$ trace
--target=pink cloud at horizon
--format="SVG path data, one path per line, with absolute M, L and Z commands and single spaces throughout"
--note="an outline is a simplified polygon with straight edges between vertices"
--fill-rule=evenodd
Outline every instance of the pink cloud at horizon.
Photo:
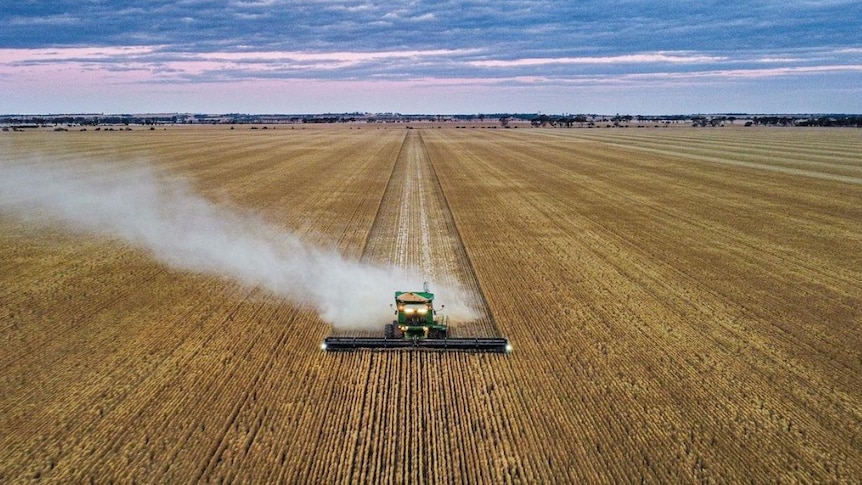
M 507 60 L 480 60 L 467 62 L 469 65 L 479 67 L 524 67 L 557 64 L 629 64 L 652 63 L 697 63 L 716 62 L 728 60 L 728 57 L 718 56 L 694 55 L 657 53 L 644 53 L 637 54 L 597 57 L 590 56 L 580 57 L 534 58 L 526 58 Z
M 650 72 L 581 72 L 546 72 L 541 70 L 471 69 L 476 50 L 416 50 L 365 52 L 328 52 L 270 51 L 190 53 L 166 51 L 161 47 L 130 46 L 101 48 L 83 47 L 28 49 L 0 49 L 0 112 L 81 111 L 111 112 L 182 111 L 229 112 L 409 111 L 408 106 L 427 113 L 480 103 L 504 105 L 518 98 L 530 99 L 537 110 L 549 111 L 547 99 L 576 98 L 584 91 L 606 93 L 609 98 L 620 99 L 639 89 L 671 91 L 676 88 L 714 89 L 740 82 L 752 83 L 750 89 L 765 90 L 773 78 L 789 79 L 791 83 L 813 83 L 814 76 L 845 75 L 862 72 L 862 63 L 826 63 L 819 65 L 781 65 L 779 56 L 750 59 L 747 67 L 725 68 L 739 65 L 737 61 L 706 63 L 711 56 L 690 55 L 686 70 L 676 70 L 683 62 L 661 62 L 676 56 L 667 53 L 612 56 L 618 63 L 639 61 L 641 66 L 650 64 Z M 834 89 L 854 86 L 845 81 Z M 360 72 L 352 69 L 362 64 Z

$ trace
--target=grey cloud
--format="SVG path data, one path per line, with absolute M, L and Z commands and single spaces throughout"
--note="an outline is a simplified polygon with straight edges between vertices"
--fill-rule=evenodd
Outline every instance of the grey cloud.
M 112 2 L 97 1 L 87 3 L 57 0 L 48 12 L 32 3 L 17 3 L 5 25 L 15 28 L 0 34 L 1 45 L 24 47 L 47 45 L 97 45 L 136 42 L 183 45 L 186 50 L 206 51 L 214 46 L 264 45 L 293 50 L 308 46 L 324 49 L 360 48 L 374 50 L 394 46 L 415 48 L 480 46 L 508 51 L 578 50 L 591 49 L 595 52 L 623 52 L 680 48 L 682 42 L 695 49 L 746 48 L 759 46 L 791 47 L 805 45 L 811 37 L 836 45 L 851 45 L 858 40 L 859 5 L 845 2 L 735 2 L 664 3 L 629 1 L 613 2 L 490 1 L 458 2 L 451 1 L 433 2 L 395 1 L 382 3 L 335 1 L 316 2 L 279 0 L 219 2 L 212 1 L 152 2 L 123 8 Z M 80 28 L 70 28 L 54 34 L 32 27 L 49 19 L 83 19 Z
M 186 82 L 218 82 L 242 79 L 275 78 L 374 79 L 469 78 L 480 76 L 493 79 L 543 77 L 559 79 L 635 73 L 666 72 L 683 73 L 701 70 L 754 68 L 766 62 L 792 67 L 821 62 L 847 62 L 860 56 L 834 51 L 862 45 L 862 6 L 857 2 L 798 1 L 686 2 L 568 2 L 511 0 L 459 2 L 452 0 L 429 2 L 400 0 L 385 2 L 269 0 L 238 0 L 225 3 L 209 0 L 126 2 L 57 0 L 53 2 L 16 2 L 0 8 L 0 47 L 33 48 L 59 46 L 155 46 L 152 52 L 115 58 L 77 58 L 69 61 L 115 69 L 151 69 L 156 79 Z M 349 64 L 295 59 L 238 58 L 209 68 L 185 71 L 175 63 L 195 60 L 194 54 L 267 52 L 271 51 L 323 53 L 444 49 L 450 52 L 437 56 L 425 56 L 421 60 L 393 57 L 375 58 Z M 704 64 L 620 63 L 605 64 L 550 62 L 539 65 L 503 64 L 481 68 L 470 62 L 529 59 L 616 56 L 683 51 L 727 59 Z

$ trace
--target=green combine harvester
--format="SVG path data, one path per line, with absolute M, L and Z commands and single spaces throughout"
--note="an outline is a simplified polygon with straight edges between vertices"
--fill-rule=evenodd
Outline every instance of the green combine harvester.
M 434 294 L 430 292 L 426 283 L 423 291 L 406 292 L 396 291 L 394 304 L 396 319 L 391 323 L 386 325 L 383 338 L 371 337 L 327 337 L 321 346 L 324 351 L 340 351 L 362 349 L 428 349 L 507 353 L 511 351 L 511 347 L 507 339 L 496 337 L 464 338 L 449 338 L 448 318 L 438 314 L 434 307 Z

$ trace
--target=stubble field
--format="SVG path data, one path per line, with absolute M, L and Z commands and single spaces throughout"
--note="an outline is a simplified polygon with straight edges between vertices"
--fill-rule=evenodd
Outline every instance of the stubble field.
M 332 331 L 310 306 L 222 278 L 172 269 L 122 240 L 33 224 L 0 210 L 0 482 L 284 482 L 659 483 L 778 481 L 825 482 L 862 481 L 862 131 L 834 129 L 694 129 L 591 130 L 404 128 L 364 126 L 305 129 L 189 128 L 128 132 L 2 133 L 0 163 L 31 157 L 71 167 L 93 159 L 118 167 L 150 166 L 164 177 L 182 179 L 206 199 L 240 209 L 359 262 L 418 266 L 434 278 L 460 285 L 480 307 L 479 318 L 454 330 L 461 335 L 505 334 L 516 348 L 511 355 L 382 352 L 324 353 L 317 346 Z

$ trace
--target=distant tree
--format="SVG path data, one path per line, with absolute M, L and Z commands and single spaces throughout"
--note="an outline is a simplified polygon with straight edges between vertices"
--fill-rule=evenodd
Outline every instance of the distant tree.
M 507 116 L 503 116 L 499 118 L 500 125 L 507 129 L 509 127 L 509 123 L 511 119 L 511 118 Z

